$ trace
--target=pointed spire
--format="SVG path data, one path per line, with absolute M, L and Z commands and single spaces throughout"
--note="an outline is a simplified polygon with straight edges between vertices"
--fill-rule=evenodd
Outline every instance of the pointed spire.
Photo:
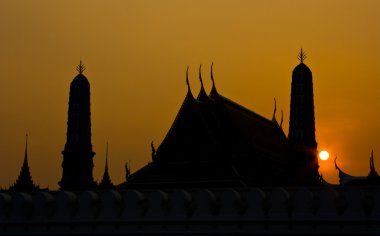
M 84 72 L 86 68 L 82 62 L 82 60 L 80 60 L 80 62 L 76 69 L 77 70 L 79 74 L 83 74 L 83 72 Z
M 201 88 L 205 88 L 203 86 L 202 75 L 201 74 L 201 70 L 202 64 L 200 64 L 199 69 L 199 79 L 201 84 Z
M 112 182 L 109 175 L 108 168 L 108 141 L 106 144 L 106 155 L 105 168 L 104 172 L 103 177 L 99 185 L 99 189 L 104 190 L 110 189 L 114 189 L 115 187 Z
M 28 165 L 27 154 L 28 140 L 28 135 L 26 132 L 25 143 L 25 150 L 24 159 L 23 166 L 25 166 L 29 169 Z
M 131 174 L 131 162 L 130 160 L 126 163 L 125 164 L 125 169 L 126 173 L 125 175 L 126 181 L 128 181 Z
M 337 155 L 334 160 L 335 168 L 339 171 L 341 171 L 337 164 L 336 159 L 337 161 Z
M 300 61 L 302 64 L 303 62 L 307 57 L 305 52 L 304 54 L 302 47 L 300 51 L 300 52 L 297 57 Z
M 203 102 L 203 103 L 207 103 L 209 102 L 209 98 L 206 92 L 205 93 L 202 77 L 201 70 L 202 64 L 200 64 L 199 69 L 199 78 L 201 85 L 200 91 L 197 97 L 197 100 Z
M 188 90 L 191 91 L 190 88 L 189 79 L 188 78 L 188 74 L 189 66 L 187 66 L 186 73 L 186 83 L 188 87 Z
M 282 130 L 283 118 L 283 111 L 281 108 L 281 116 L 280 127 Z
M 212 61 L 211 68 L 211 78 L 213 87 L 215 87 L 215 84 L 213 74 L 213 64 L 214 64 Z
M 212 87 L 211 91 L 209 95 L 211 97 L 215 99 L 217 97 L 218 93 L 216 88 L 214 79 L 213 74 L 213 64 L 214 64 L 212 61 L 211 68 L 211 73 Z
M 108 172 L 108 140 L 106 143 L 106 159 L 105 168 L 105 172 L 109 173 Z
M 379 176 L 375 169 L 374 162 L 373 150 L 372 148 L 370 159 L 370 172 L 368 176 L 368 177 L 373 178 L 373 177 L 377 177 Z
M 9 190 L 18 191 L 27 191 L 25 192 L 32 191 L 36 191 L 40 189 L 39 187 L 34 184 L 31 176 L 30 169 L 28 163 L 27 147 L 28 141 L 28 134 L 26 134 L 25 151 L 24 159 L 23 164 L 21 168 L 20 173 L 17 180 L 16 180 L 15 184 L 10 187 Z
M 272 119 L 273 122 L 277 123 L 276 118 L 276 109 L 277 111 L 276 106 L 276 99 L 274 96 L 274 110 L 273 114 Z

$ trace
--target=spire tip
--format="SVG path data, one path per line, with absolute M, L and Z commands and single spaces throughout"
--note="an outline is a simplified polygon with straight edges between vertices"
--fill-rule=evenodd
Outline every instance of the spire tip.
M 302 47 L 300 51 L 300 52 L 297 57 L 300 61 L 302 64 L 303 62 L 307 57 L 305 52 L 304 54 Z

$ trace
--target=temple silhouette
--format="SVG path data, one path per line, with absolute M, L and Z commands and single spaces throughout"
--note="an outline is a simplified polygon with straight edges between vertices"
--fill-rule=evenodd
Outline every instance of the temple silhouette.
M 304 185 L 321 185 L 322 181 L 318 172 L 317 145 L 315 138 L 315 130 L 312 73 L 304 63 L 305 55 L 302 50 L 299 55 L 300 63 L 293 71 L 292 79 L 289 139 L 284 133 L 282 127 L 282 117 L 280 125 L 276 119 L 276 103 L 272 120 L 268 119 L 244 107 L 220 94 L 217 90 L 211 66 L 212 89 L 208 96 L 204 88 L 200 66 L 199 71 L 200 91 L 195 99 L 188 83 L 188 74 L 186 71 L 186 79 L 188 90 L 180 109 L 172 125 L 157 151 L 153 150 L 152 155 L 152 162 L 130 176 L 129 181 L 122 186 L 135 188 L 156 186 L 165 187 L 230 187 Z
M 77 68 L 78 73 L 72 81 L 70 88 L 66 141 L 63 152 L 62 177 L 59 182 L 60 190 L 52 191 L 34 184 L 28 162 L 28 139 L 26 139 L 24 160 L 17 181 L 6 190 L 0 190 L 0 235 L 80 235 L 103 234 L 146 235 L 189 235 L 316 234 L 348 234 L 353 235 L 380 234 L 380 177 L 375 169 L 373 151 L 370 158 L 370 170 L 368 176 L 353 176 L 342 171 L 335 160 L 335 166 L 339 173 L 340 185 L 327 183 L 319 173 L 317 140 L 315 134 L 315 123 L 312 72 L 305 63 L 306 55 L 301 48 L 298 58 L 300 62 L 294 69 L 292 74 L 289 131 L 287 137 L 283 130 L 283 116 L 281 111 L 281 121 L 277 121 L 276 99 L 272 119 L 266 118 L 240 105 L 218 92 L 211 67 L 212 90 L 207 94 L 205 90 L 200 65 L 199 72 L 200 91 L 194 97 L 189 84 L 188 67 L 186 73 L 187 93 L 170 129 L 158 149 L 151 143 L 152 161 L 132 174 L 129 163 L 125 164 L 126 181 L 115 185 L 110 178 L 108 167 L 108 141 L 106 145 L 104 175 L 98 184 L 93 178 L 93 159 L 95 155 L 92 149 L 91 134 L 90 84 L 84 73 L 85 68 L 81 61 Z
M 110 177 L 108 167 L 108 142 L 106 152 L 104 174 L 99 184 L 93 178 L 93 160 L 95 153 L 92 149 L 91 134 L 90 83 L 84 74 L 85 68 L 81 60 L 76 69 L 78 73 L 72 81 L 70 87 L 66 142 L 63 152 L 62 175 L 59 185 L 61 190 L 91 190 L 157 188 L 189 188 L 206 187 L 217 188 L 224 187 L 240 188 L 258 186 L 310 186 L 333 185 L 326 182 L 318 172 L 317 143 L 315 135 L 315 123 L 312 72 L 305 63 L 306 55 L 301 48 L 298 58 L 300 62 L 294 69 L 292 73 L 289 128 L 288 138 L 282 129 L 283 115 L 281 110 L 281 122 L 277 121 L 276 98 L 274 102 L 274 110 L 272 118 L 268 119 L 244 107 L 219 93 L 214 79 L 212 63 L 210 78 L 212 82 L 211 91 L 207 94 L 204 88 L 200 65 L 199 69 L 199 81 L 201 85 L 198 95 L 194 96 L 190 88 L 187 67 L 186 74 L 187 93 L 170 129 L 157 150 L 152 141 L 152 161 L 142 168 L 133 173 L 130 172 L 130 165 L 126 165 L 126 182 L 114 185 Z M 339 168 L 335 159 L 335 166 L 339 173 L 340 185 L 380 185 L 380 178 L 375 169 L 373 152 L 370 158 L 370 173 L 366 176 L 354 176 L 346 173 Z M 8 189 L 15 191 L 35 191 L 41 189 L 32 181 L 27 158 L 27 147 L 25 147 L 25 156 L 18 180 Z

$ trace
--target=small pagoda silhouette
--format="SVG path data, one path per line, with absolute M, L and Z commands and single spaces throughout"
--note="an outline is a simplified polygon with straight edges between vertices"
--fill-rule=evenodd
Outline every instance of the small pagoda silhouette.
M 115 187 L 110 178 L 108 170 L 108 143 L 107 141 L 106 148 L 106 157 L 105 168 L 104 172 L 103 177 L 98 187 L 101 190 L 115 189 Z
M 28 135 L 26 134 L 25 154 L 23 164 L 21 168 L 20 173 L 17 180 L 16 181 L 9 189 L 10 191 L 27 192 L 36 191 L 41 190 L 39 186 L 34 184 L 33 182 L 28 163 L 27 146 L 27 141 Z

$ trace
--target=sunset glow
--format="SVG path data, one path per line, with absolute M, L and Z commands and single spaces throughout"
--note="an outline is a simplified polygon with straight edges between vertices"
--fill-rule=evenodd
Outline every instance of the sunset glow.
M 326 151 L 324 150 L 320 152 L 319 155 L 320 159 L 324 161 L 327 160 L 328 160 L 329 156 L 329 153 Z
M 380 1 L 301 1 L 228 1 L 224 0 L 192 1 L 165 0 L 159 1 L 138 1 L 116 0 L 111 2 L 92 0 L 75 1 L 69 0 L 51 0 L 18 1 L 0 0 L 0 106 L 3 113 L 0 117 L 0 188 L 6 188 L 16 180 L 23 161 L 25 132 L 29 134 L 28 141 L 29 162 L 33 180 L 43 188 L 57 189 L 62 173 L 62 152 L 65 144 L 70 83 L 77 74 L 76 68 L 81 58 L 86 68 L 85 74 L 91 84 L 91 122 L 95 180 L 101 180 L 105 164 L 106 142 L 110 143 L 108 164 L 110 176 L 115 184 L 125 181 L 125 163 L 131 162 L 133 173 L 152 160 L 150 142 L 159 146 L 170 128 L 187 93 L 186 69 L 189 65 L 189 84 L 194 97 L 199 91 L 198 67 L 201 63 L 204 88 L 208 94 L 211 88 L 210 67 L 213 61 L 214 80 L 219 93 L 270 120 L 273 114 L 273 96 L 277 101 L 277 121 L 281 120 L 281 109 L 283 113 L 282 128 L 287 136 L 289 127 L 292 70 L 298 63 L 297 54 L 302 46 L 307 55 L 305 62 L 313 73 L 316 142 L 319 146 L 338 153 L 341 163 L 354 163 L 344 168 L 349 173 L 362 176 L 368 173 L 368 161 L 360 159 L 368 154 L 371 148 L 380 151 L 380 99 L 378 93 L 380 86 L 380 29 Z M 338 183 L 338 176 L 332 160 L 319 161 L 320 171 L 327 182 Z

